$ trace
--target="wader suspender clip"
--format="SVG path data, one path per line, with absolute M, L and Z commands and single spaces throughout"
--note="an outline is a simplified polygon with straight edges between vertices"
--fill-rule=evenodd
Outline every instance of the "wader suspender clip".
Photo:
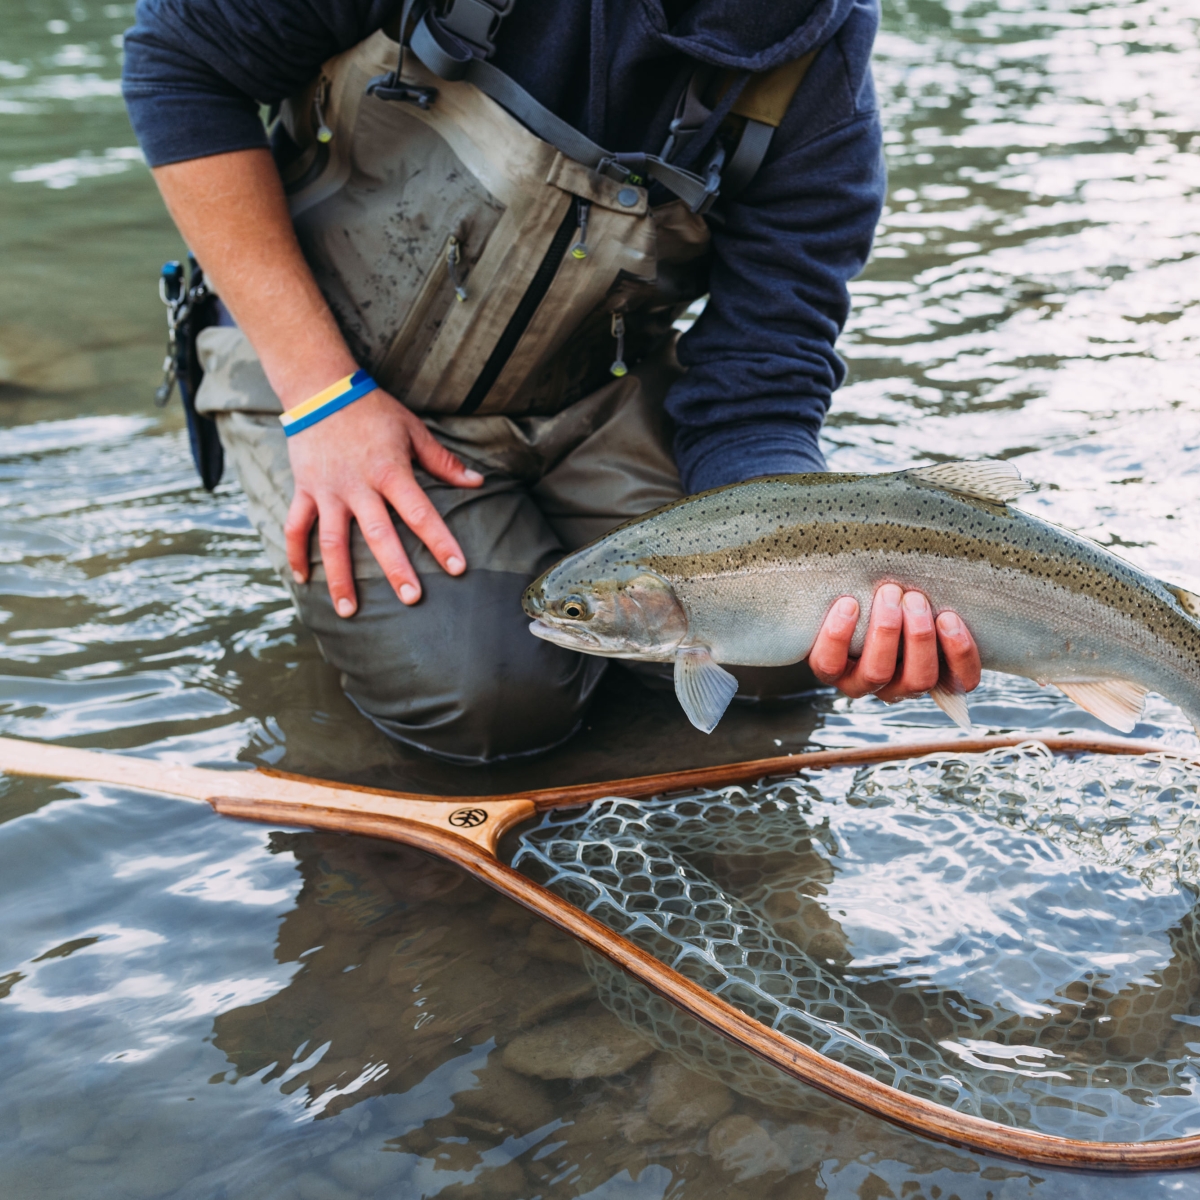
M 817 53 L 811 51 L 802 57 L 750 78 L 732 104 L 719 130 L 726 130 L 740 119 L 740 129 L 732 128 L 728 139 L 718 137 L 716 147 L 704 172 L 707 181 L 719 177 L 722 197 L 727 201 L 736 198 L 748 185 L 762 165 L 774 134 Z M 663 159 L 676 157 L 703 128 L 713 112 L 702 99 L 713 84 L 715 68 L 703 67 L 693 73 L 679 101 L 662 154 Z M 723 96 L 735 82 L 735 73 L 727 70 L 717 85 L 718 97 Z M 733 142 L 733 137 L 737 138 L 731 154 L 726 147 Z

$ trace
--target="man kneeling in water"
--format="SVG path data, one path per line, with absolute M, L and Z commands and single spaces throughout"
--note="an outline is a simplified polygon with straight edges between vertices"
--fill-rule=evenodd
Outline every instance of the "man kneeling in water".
M 494 0 L 318 0 L 300 7 L 277 0 L 143 0 L 126 42 L 125 93 L 132 121 L 169 208 L 232 319 L 199 334 L 199 411 L 215 420 L 269 554 L 353 703 L 391 737 L 456 762 L 486 762 L 544 750 L 572 734 L 607 664 L 529 637 L 519 601 L 524 585 L 560 556 L 623 521 L 691 492 L 769 474 L 825 470 L 816 439 L 833 390 L 845 375 L 833 345 L 849 310 L 847 283 L 864 267 L 885 191 L 880 129 L 868 60 L 878 14 L 866 0 L 567 0 L 554 5 Z M 878 592 L 862 657 L 847 658 L 858 606 L 836 604 L 809 659 L 814 675 L 850 694 L 896 699 L 930 688 L 943 661 L 965 691 L 979 682 L 978 653 L 953 613 L 934 618 L 924 597 L 889 584 Z M 739 673 L 745 696 L 786 696 L 812 684 L 805 667 Z M 703 294 L 710 302 L 676 349 L 673 322 Z M 278 106 L 269 147 L 257 104 Z

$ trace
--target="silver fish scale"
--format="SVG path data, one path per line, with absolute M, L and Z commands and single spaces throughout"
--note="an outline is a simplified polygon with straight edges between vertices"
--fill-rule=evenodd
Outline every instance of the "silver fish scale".
M 829 957 L 828 935 L 812 905 L 796 914 L 794 900 L 812 880 L 813 842 L 824 837 L 817 806 L 829 804 L 806 778 L 637 803 L 610 797 L 585 809 L 551 813 L 521 837 L 512 865 L 660 960 L 769 1027 L 901 1091 L 1009 1125 L 1088 1140 L 1145 1140 L 1200 1131 L 1200 1037 L 1188 1047 L 1189 1016 L 1200 1016 L 1200 924 L 1191 912 L 1171 934 L 1177 964 L 1148 986 L 1105 991 L 1102 971 L 1046 994 L 1057 1015 L 1034 1019 L 903 978 L 863 982 Z M 1200 768 L 1176 759 L 1059 759 L 1035 743 L 986 755 L 936 756 L 862 770 L 845 800 L 858 805 L 916 805 L 952 801 L 1136 875 L 1157 889 L 1195 879 L 1200 831 Z M 764 1103 L 791 1108 L 829 1101 L 714 1034 L 595 954 L 587 956 L 605 1006 L 674 1056 Z M 998 1063 L 962 1056 L 963 1042 L 997 1046 Z

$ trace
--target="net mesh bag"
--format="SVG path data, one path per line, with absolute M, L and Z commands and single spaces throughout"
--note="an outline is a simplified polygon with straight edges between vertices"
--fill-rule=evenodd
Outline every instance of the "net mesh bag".
M 581 810 L 553 811 L 520 837 L 512 865 L 677 971 L 771 1028 L 903 1092 L 1004 1124 L 1088 1140 L 1146 1141 L 1200 1131 L 1200 937 L 1196 909 L 1200 864 L 1200 768 L 1174 756 L 1053 755 L 1037 742 L 976 755 L 946 754 L 637 802 L 609 797 Z M 598 956 L 589 954 L 589 967 L 607 1007 L 668 1052 L 766 1104 L 811 1105 L 816 1094 L 712 1033 Z

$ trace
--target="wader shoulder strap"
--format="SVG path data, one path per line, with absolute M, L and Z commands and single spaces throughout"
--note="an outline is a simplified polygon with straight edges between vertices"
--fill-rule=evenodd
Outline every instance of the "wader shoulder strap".
M 748 185 L 762 164 L 776 129 L 780 124 L 816 55 L 816 50 L 762 74 L 752 76 L 733 105 L 730 112 L 745 119 L 745 127 L 738 144 L 723 173 L 722 191 L 726 199 L 733 199 Z
M 618 180 L 641 185 L 647 177 L 662 184 L 687 204 L 693 213 L 705 213 L 715 201 L 720 180 L 711 175 L 705 179 L 662 160 L 659 156 L 640 154 L 613 154 L 595 143 L 543 106 L 515 81 L 488 62 L 500 24 L 516 0 L 452 0 L 449 9 L 440 17 L 428 4 L 412 31 L 408 48 L 431 71 L 445 80 L 470 82 L 567 157 Z M 373 81 L 369 91 L 383 99 L 409 100 L 427 105 L 433 97 L 417 97 L 401 84 L 399 68 L 394 76 Z M 407 0 L 400 25 L 403 32 L 420 0 Z

